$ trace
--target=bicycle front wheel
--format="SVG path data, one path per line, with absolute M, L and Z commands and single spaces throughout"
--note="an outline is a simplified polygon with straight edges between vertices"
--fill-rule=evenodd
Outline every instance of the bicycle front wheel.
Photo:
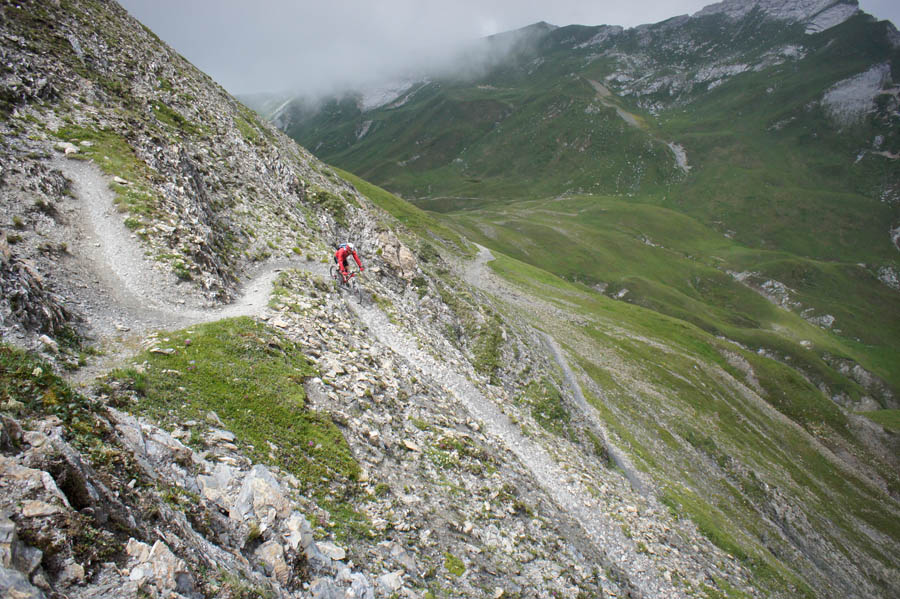
M 360 299 L 360 291 L 355 277 L 352 277 L 348 282 L 348 287 L 351 297 L 355 297 L 358 302 Z

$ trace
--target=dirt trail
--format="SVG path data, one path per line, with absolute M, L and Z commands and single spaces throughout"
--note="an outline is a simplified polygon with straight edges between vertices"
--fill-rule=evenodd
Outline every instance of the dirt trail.
M 404 358 L 425 377 L 433 381 L 455 397 L 473 416 L 484 424 L 485 431 L 514 453 L 532 474 L 535 480 L 557 504 L 579 524 L 610 565 L 620 568 L 631 586 L 644 597 L 658 597 L 677 598 L 685 596 L 682 591 L 661 577 L 656 565 L 647 555 L 637 551 L 634 541 L 626 537 L 619 525 L 605 514 L 600 503 L 580 481 L 571 478 L 541 445 L 522 434 L 520 427 L 514 423 L 466 377 L 452 370 L 419 347 L 419 343 L 396 326 L 375 306 L 365 306 L 351 301 L 350 307 L 368 327 L 377 340 Z
M 624 110 L 609 99 L 612 95 L 609 89 L 602 84 L 594 80 L 588 79 L 588 83 L 594 88 L 597 93 L 597 99 L 605 106 L 614 108 L 620 118 L 630 125 L 636 128 L 642 129 L 644 128 L 636 116 Z
M 81 282 L 78 305 L 104 354 L 71 376 L 74 382 L 87 382 L 108 370 L 135 351 L 141 340 L 154 330 L 169 330 L 236 316 L 260 316 L 266 308 L 273 282 L 282 269 L 299 267 L 322 275 L 328 272 L 324 265 L 288 261 L 263 263 L 250 273 L 233 303 L 216 307 L 204 307 L 204 299 L 187 284 L 179 283 L 175 277 L 163 271 L 155 261 L 147 256 L 139 240 L 124 224 L 123 218 L 114 205 L 115 193 L 109 188 L 110 180 L 91 162 L 56 158 L 53 165 L 71 181 L 78 206 L 74 213 L 72 239 L 69 250 L 74 262 L 69 269 L 86 275 L 86 283 Z
M 545 345 L 561 369 L 565 380 L 571 391 L 576 404 L 584 416 L 589 420 L 600 437 L 610 458 L 623 473 L 635 490 L 645 497 L 650 494 L 650 487 L 625 454 L 609 441 L 606 428 L 598 414 L 596 409 L 588 403 L 575 376 L 555 339 L 547 333 L 542 333 Z
M 623 109 L 610 99 L 612 96 L 612 92 L 600 82 L 587 78 L 587 82 L 594 88 L 597 93 L 596 99 L 606 107 L 614 108 L 621 119 L 631 126 L 643 130 L 647 130 L 646 125 L 642 123 L 639 117 Z M 658 141 L 665 144 L 672 152 L 676 161 L 676 165 L 686 174 L 690 171 L 692 167 L 688 163 L 687 153 L 684 147 L 673 142 L 669 142 L 653 136 Z
M 610 442 L 606 428 L 596 409 L 587 402 L 580 385 L 561 348 L 552 336 L 541 330 L 541 335 L 548 353 L 552 356 L 559 366 L 573 398 L 580 411 L 601 437 L 611 459 L 623 472 L 635 490 L 646 497 L 651 493 L 649 484 L 620 449 Z M 568 321 L 572 316 L 531 296 L 526 297 L 491 272 L 487 266 L 488 262 L 495 259 L 489 249 L 479 245 L 479 252 L 475 259 L 462 267 L 464 280 L 476 287 L 514 304 L 523 310 L 556 315 Z

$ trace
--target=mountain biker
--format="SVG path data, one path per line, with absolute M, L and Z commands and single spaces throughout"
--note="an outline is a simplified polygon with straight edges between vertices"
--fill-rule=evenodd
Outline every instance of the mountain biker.
M 361 263 L 353 243 L 341 243 L 334 255 L 334 261 L 338 266 L 344 282 L 347 282 L 349 276 L 347 270 L 347 260 L 351 255 L 362 273 L 365 270 Z

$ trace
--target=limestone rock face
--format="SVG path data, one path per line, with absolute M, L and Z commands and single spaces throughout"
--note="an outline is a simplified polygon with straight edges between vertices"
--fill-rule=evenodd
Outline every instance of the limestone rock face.
M 291 510 L 291 505 L 285 496 L 281 486 L 268 469 L 261 465 L 255 465 L 246 477 L 235 501 L 231 506 L 229 514 L 232 519 L 242 521 L 251 517 L 255 518 L 262 530 L 269 528 L 276 519 L 287 517 Z
M 839 0 L 726 0 L 707 6 L 692 16 L 697 17 L 722 14 L 732 19 L 739 19 L 746 16 L 755 9 L 762 11 L 768 17 L 783 21 L 793 21 L 801 23 L 814 23 L 817 31 L 839 24 L 860 10 L 856 1 Z
M 146 585 L 154 585 L 159 592 L 174 591 L 183 595 L 190 595 L 194 590 L 194 581 L 185 562 L 173 554 L 163 541 L 157 541 L 151 546 L 131 538 L 125 550 L 131 558 L 129 564 L 130 570 L 129 579 L 142 587 Z
M 399 276 L 408 280 L 414 278 L 417 268 L 417 262 L 413 253 L 391 232 L 387 231 L 382 231 L 378 237 L 378 245 L 382 252 L 382 257 L 386 264 L 398 272 Z

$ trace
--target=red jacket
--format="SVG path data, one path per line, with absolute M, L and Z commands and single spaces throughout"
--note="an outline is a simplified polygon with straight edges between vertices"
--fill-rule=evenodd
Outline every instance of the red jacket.
M 362 266 L 356 250 L 350 250 L 345 246 L 338 249 L 335 254 L 335 259 L 342 274 L 347 275 L 346 266 L 346 261 L 351 255 L 360 269 L 362 271 Z

